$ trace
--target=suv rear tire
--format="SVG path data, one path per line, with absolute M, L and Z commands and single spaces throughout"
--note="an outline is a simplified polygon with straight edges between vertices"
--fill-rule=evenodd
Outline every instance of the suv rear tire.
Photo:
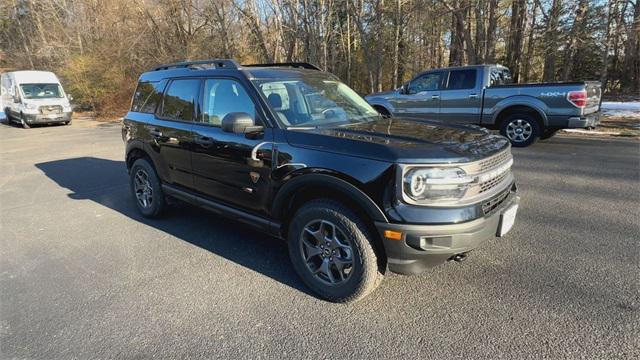
M 536 118 L 530 114 L 524 113 L 514 113 L 509 115 L 501 122 L 500 129 L 500 134 L 506 137 L 514 147 L 526 147 L 535 143 L 539 138 L 541 134 L 541 129 Z
M 136 160 L 133 164 L 130 171 L 130 187 L 132 196 L 139 211 L 143 216 L 151 218 L 158 217 L 166 207 L 166 202 L 164 194 L 162 190 L 161 184 L 155 170 L 146 158 L 142 158 Z
M 363 298 L 375 289 L 383 278 L 383 273 L 380 269 L 378 257 L 371 241 L 372 237 L 365 223 L 352 211 L 340 203 L 329 199 L 319 199 L 311 201 L 300 208 L 295 214 L 289 226 L 288 238 L 289 254 L 294 268 L 305 284 L 322 298 L 334 302 L 354 302 Z

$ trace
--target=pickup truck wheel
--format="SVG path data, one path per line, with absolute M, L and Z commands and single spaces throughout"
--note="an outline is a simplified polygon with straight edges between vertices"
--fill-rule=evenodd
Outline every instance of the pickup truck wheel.
M 534 117 L 525 113 L 515 113 L 510 115 L 501 123 L 500 132 L 502 135 L 508 138 L 514 147 L 526 147 L 536 142 L 540 136 L 540 127 Z
M 166 206 L 165 199 L 159 179 L 154 169 L 146 159 L 142 158 L 135 161 L 130 171 L 130 186 L 134 200 L 138 209 L 143 216 L 153 218 L 159 216 Z
M 307 286 L 324 299 L 335 302 L 354 302 L 365 297 L 378 286 L 383 277 L 378 265 L 378 257 L 370 240 L 371 236 L 366 225 L 349 209 L 336 201 L 323 199 L 311 201 L 297 211 L 290 224 L 288 235 L 290 257 L 295 270 Z

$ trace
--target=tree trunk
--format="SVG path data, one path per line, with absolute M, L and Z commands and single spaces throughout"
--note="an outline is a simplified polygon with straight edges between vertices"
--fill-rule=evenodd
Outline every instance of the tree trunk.
M 489 8 L 488 25 L 487 29 L 485 54 L 484 58 L 486 63 L 494 63 L 496 55 L 496 34 L 498 22 L 497 13 L 499 2 L 499 0 L 489 0 Z
M 555 77 L 555 67 L 556 53 L 558 45 L 558 29 L 562 0 L 553 0 L 551 8 L 548 15 L 547 24 L 544 39 L 544 58 L 543 81 L 548 82 L 554 81 Z
M 563 82 L 569 80 L 574 60 L 575 48 L 581 45 L 576 45 L 576 41 L 580 39 L 584 35 L 585 23 L 587 13 L 589 4 L 587 0 L 579 0 L 574 21 L 568 37 L 565 49 L 562 78 Z

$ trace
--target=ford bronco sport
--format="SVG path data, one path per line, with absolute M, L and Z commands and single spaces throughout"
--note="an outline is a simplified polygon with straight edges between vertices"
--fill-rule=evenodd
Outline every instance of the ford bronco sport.
M 448 260 L 462 261 L 469 252 L 491 237 L 504 235 L 513 225 L 519 200 L 511 170 L 512 158 L 508 139 L 474 126 L 447 126 L 434 122 L 417 122 L 400 118 L 385 118 L 335 76 L 303 63 L 240 65 L 232 60 L 209 60 L 162 65 L 141 75 L 130 110 L 124 118 L 122 134 L 126 145 L 126 160 L 133 200 L 143 216 L 157 217 L 167 205 L 166 198 L 177 198 L 229 217 L 287 241 L 292 265 L 303 281 L 322 298 L 338 302 L 355 301 L 367 295 L 378 285 L 386 270 L 404 274 L 415 274 Z

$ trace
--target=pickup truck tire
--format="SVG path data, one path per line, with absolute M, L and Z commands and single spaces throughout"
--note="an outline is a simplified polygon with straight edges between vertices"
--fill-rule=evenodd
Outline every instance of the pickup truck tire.
M 526 147 L 531 145 L 539 139 L 541 135 L 540 125 L 535 117 L 526 113 L 514 113 L 509 115 L 501 122 L 500 129 L 501 135 L 506 136 L 514 147 Z
M 160 181 L 153 167 L 146 158 L 140 158 L 135 161 L 130 170 L 130 187 L 133 198 L 140 213 L 145 217 L 154 218 L 159 216 L 166 207 L 165 197 L 163 193 Z
M 549 130 L 545 130 L 540 137 L 540 140 L 546 140 L 556 135 L 559 130 L 560 129 L 547 129 Z
M 351 210 L 337 201 L 326 199 L 311 200 L 298 210 L 290 223 L 288 234 L 289 255 L 294 268 L 305 284 L 319 296 L 329 301 L 343 303 L 356 301 L 366 296 L 378 286 L 383 277 L 378 264 L 378 257 L 371 241 L 372 237 L 365 223 Z

